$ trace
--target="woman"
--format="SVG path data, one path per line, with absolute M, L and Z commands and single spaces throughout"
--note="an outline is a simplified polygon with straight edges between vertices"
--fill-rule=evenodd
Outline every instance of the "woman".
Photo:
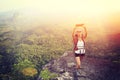
M 83 58 L 85 55 L 85 43 L 84 39 L 85 39 L 87 35 L 86 28 L 82 25 L 84 24 L 77 24 L 74 29 L 73 32 L 72 36 L 73 36 L 74 50 L 75 57 L 76 63 L 76 68 L 79 69 L 81 68 L 81 62 Z

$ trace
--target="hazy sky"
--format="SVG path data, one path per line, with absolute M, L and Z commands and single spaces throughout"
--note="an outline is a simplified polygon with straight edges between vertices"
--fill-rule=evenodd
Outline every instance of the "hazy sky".
M 50 12 L 48 13 L 53 12 L 76 12 L 80 13 L 81 12 L 85 14 L 87 14 L 88 11 L 90 16 L 93 13 L 100 13 L 98 14 L 108 12 L 119 11 L 120 9 L 120 4 L 119 6 L 120 0 L 0 0 L 0 11 L 16 10 L 17 9 L 28 9 L 37 10 L 39 12 Z
M 102 12 L 100 11 L 104 12 L 111 11 L 116 11 L 120 10 L 120 4 L 119 6 L 120 0 L 0 0 L 0 11 L 4 11 L 18 9 L 26 8 L 31 9 L 37 9 L 39 11 L 55 11 L 59 12 L 64 11 L 75 11 L 82 12 L 80 11 L 88 12 L 92 12 L 90 11 L 94 12 L 93 11 L 97 13 L 98 12 Z
M 37 16 L 35 17 L 45 18 L 41 20 L 44 21 L 49 21 L 55 23 L 63 23 L 68 25 L 68 24 L 83 23 L 91 23 L 91 21 L 99 25 L 100 23 L 106 15 L 112 15 L 112 13 L 116 13 L 120 12 L 120 0 L 0 0 L 0 12 L 4 12 L 14 10 L 12 11 L 18 10 L 22 11 L 26 16 L 33 17 Z

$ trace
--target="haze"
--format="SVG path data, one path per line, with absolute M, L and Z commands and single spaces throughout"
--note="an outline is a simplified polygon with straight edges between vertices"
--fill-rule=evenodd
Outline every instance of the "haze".
M 21 15 L 22 13 L 22 18 L 24 15 L 24 19 L 28 19 L 31 20 L 37 24 L 35 25 L 41 25 L 39 24 L 46 25 L 51 25 L 64 26 L 75 27 L 73 26 L 77 23 L 84 23 L 87 27 L 89 29 L 96 29 L 96 28 L 103 31 L 106 31 L 107 28 L 113 29 L 115 33 L 120 31 L 120 4 L 119 6 L 120 0 L 0 0 L 0 13 L 7 12 L 11 11 L 20 12 Z

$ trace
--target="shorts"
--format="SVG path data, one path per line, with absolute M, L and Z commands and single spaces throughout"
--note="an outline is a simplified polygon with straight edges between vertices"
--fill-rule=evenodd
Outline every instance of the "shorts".
M 86 55 L 84 54 L 76 54 L 75 52 L 75 57 L 84 56 Z
M 85 56 L 85 48 L 81 48 L 83 49 L 79 49 L 74 51 L 75 55 L 75 57 L 80 56 Z

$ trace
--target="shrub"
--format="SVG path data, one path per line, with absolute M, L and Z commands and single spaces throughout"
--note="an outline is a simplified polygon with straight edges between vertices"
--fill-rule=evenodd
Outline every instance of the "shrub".
M 37 74 L 37 70 L 35 68 L 27 67 L 29 68 L 24 68 L 22 71 L 22 73 L 26 76 L 33 76 Z
M 41 71 L 40 77 L 44 80 L 49 80 L 54 78 L 58 76 L 57 74 L 53 73 L 52 73 L 47 69 L 45 69 Z

